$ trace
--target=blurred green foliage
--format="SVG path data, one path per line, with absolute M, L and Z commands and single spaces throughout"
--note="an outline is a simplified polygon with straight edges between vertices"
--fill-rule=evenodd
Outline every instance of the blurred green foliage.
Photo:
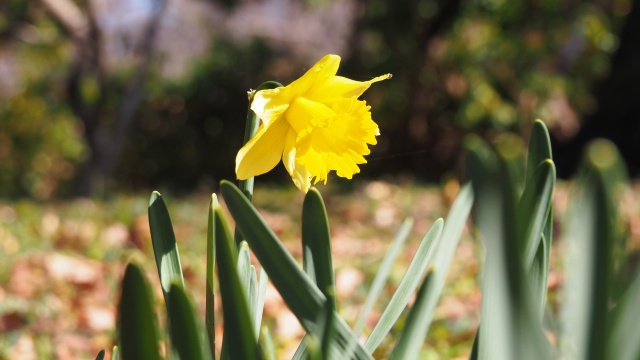
M 55 194 L 70 193 L 77 166 L 82 161 L 85 154 L 85 148 L 78 123 L 66 103 L 66 94 L 64 89 L 65 71 L 69 58 L 67 41 L 47 18 L 43 17 L 37 20 L 34 26 L 24 30 L 21 35 L 23 41 L 10 44 L 11 48 L 19 63 L 19 85 L 0 100 L 0 197 L 32 196 L 41 199 L 48 198 Z M 20 10 L 19 1 L 14 1 L 15 5 L 12 9 Z
M 242 143 L 248 102 L 248 90 L 258 85 L 274 58 L 274 53 L 264 40 L 255 39 L 245 44 L 235 44 L 224 39 L 215 39 L 210 54 L 196 63 L 190 75 L 179 81 L 154 80 L 149 87 L 149 92 L 141 107 L 131 138 L 120 167 L 120 176 L 128 181 L 129 186 L 142 189 L 161 185 L 177 190 L 203 186 L 209 189 L 223 179 L 235 179 L 235 156 Z
M 552 126 L 563 119 L 552 109 L 554 97 L 566 97 L 577 112 L 586 113 L 594 108 L 594 100 L 589 91 L 592 82 L 607 73 L 610 55 L 616 47 L 615 31 L 620 25 L 619 18 L 590 3 L 571 4 L 557 1 L 543 1 L 535 3 L 520 1 L 512 2 L 493 0 L 475 2 L 464 10 L 463 15 L 457 19 L 442 58 L 451 68 L 452 76 L 461 75 L 465 81 L 456 84 L 455 80 L 445 79 L 445 85 L 450 95 L 461 94 L 461 107 L 456 116 L 457 122 L 466 128 L 472 128 L 484 122 L 498 128 L 514 127 L 535 117 L 541 117 Z M 628 1 L 614 1 L 613 6 L 630 7 Z M 468 90 L 464 92 L 456 87 L 464 87 L 465 82 Z
M 0 38 L 12 36 L 16 28 L 16 24 L 20 22 L 27 14 L 28 10 L 28 2 L 21 0 L 4 0 L 0 5 Z
M 490 137 L 508 130 L 526 136 L 530 122 L 539 117 L 546 122 L 555 138 L 566 141 L 577 131 L 581 117 L 593 111 L 598 104 L 592 92 L 595 82 L 609 74 L 609 59 L 618 46 L 618 34 L 632 5 L 630 0 L 614 0 L 600 2 L 471 0 L 465 1 L 414 0 L 399 3 L 389 0 L 360 1 L 362 14 L 353 41 L 359 45 L 346 70 L 355 74 L 365 68 L 373 73 L 390 72 L 394 74 L 393 81 L 370 91 L 372 103 L 380 103 L 376 118 L 382 125 L 381 146 L 372 150 L 383 158 L 393 156 L 385 161 L 372 163 L 365 171 L 380 173 L 410 169 L 416 174 L 437 179 L 443 172 L 450 171 L 457 162 L 462 134 L 471 132 Z
M 433 181 L 455 168 L 459 158 L 461 139 L 470 131 L 491 139 L 507 131 L 526 136 L 531 120 L 543 118 L 555 139 L 569 139 L 577 130 L 583 117 L 594 111 L 599 101 L 593 91 L 594 83 L 610 74 L 610 57 L 617 48 L 620 29 L 633 4 L 631 0 L 606 0 L 601 2 L 472 0 L 414 0 L 399 2 L 388 0 L 354 0 L 356 18 L 340 74 L 359 80 L 391 71 L 394 80 L 369 90 L 365 96 L 382 131 L 362 176 L 405 173 Z M 241 142 L 247 103 L 246 91 L 269 79 L 286 83 L 302 74 L 310 61 L 295 58 L 285 46 L 273 46 L 271 39 L 233 40 L 216 35 L 206 56 L 197 60 L 184 78 L 170 81 L 156 74 L 150 79 L 118 169 L 116 182 L 124 188 L 143 189 L 162 187 L 188 191 L 196 187 L 214 188 L 221 178 L 234 179 L 234 159 Z M 72 42 L 39 6 L 28 6 L 26 0 L 11 0 L 0 4 L 0 41 L 19 58 L 18 88 L 8 95 L 0 93 L 0 197 L 29 195 L 41 198 L 74 193 L 71 180 L 79 173 L 78 165 L 90 158 L 78 119 L 71 114 L 67 84 L 72 63 Z M 100 118 L 115 119 L 134 70 L 123 66 L 108 73 L 108 92 L 101 106 Z M 94 78 L 81 79 L 80 96 L 90 104 L 100 90 Z M 330 1 L 308 1 L 302 7 L 328 6 Z M 266 179 L 284 178 L 281 166 Z

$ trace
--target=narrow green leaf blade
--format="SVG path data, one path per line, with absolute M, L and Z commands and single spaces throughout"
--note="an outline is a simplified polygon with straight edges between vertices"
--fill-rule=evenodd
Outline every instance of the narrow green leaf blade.
M 246 241 L 241 241 L 239 245 L 237 268 L 239 279 L 247 297 L 249 298 L 251 283 L 251 267 L 250 254 L 249 247 Z
M 328 358 L 327 354 L 330 354 L 331 349 L 337 347 L 333 345 L 335 328 L 334 326 L 335 316 L 334 317 L 335 309 L 334 307 L 335 303 L 335 298 L 333 295 L 335 291 L 333 286 L 325 291 L 328 296 L 321 311 L 318 314 L 318 321 L 317 319 L 318 328 L 317 332 L 320 336 L 318 339 L 320 343 L 320 351 L 324 358 Z
M 483 140 L 476 136 L 466 138 L 468 168 L 472 179 L 476 198 L 476 222 L 482 236 L 486 249 L 486 259 L 484 263 L 482 290 L 481 328 L 475 342 L 473 356 L 479 359 L 539 359 L 548 357 L 548 346 L 542 332 L 541 324 L 534 315 L 533 304 L 529 295 L 529 287 L 524 285 L 525 275 L 517 240 L 515 225 L 516 208 L 513 189 L 517 186 L 517 179 L 512 178 L 504 163 L 512 160 L 504 148 L 499 150 L 500 160 Z
M 541 297 L 541 315 L 544 311 L 546 303 L 548 287 L 548 282 L 550 266 L 550 256 L 553 243 L 553 232 L 554 212 L 553 201 L 550 207 L 549 212 L 547 216 L 546 223 L 543 229 L 543 236 L 541 241 L 544 242 L 544 249 L 545 251 L 544 262 L 542 266 L 544 270 L 542 273 L 543 275 L 543 279 L 540 284 L 540 289 L 538 292 Z
M 531 182 L 535 179 L 534 174 L 539 165 L 547 160 L 552 160 L 552 151 L 550 138 L 548 130 L 545 124 L 542 120 L 537 119 L 532 126 L 529 141 L 526 174 L 526 187 L 530 187 Z M 542 231 L 544 236 L 539 240 L 545 244 L 541 246 L 545 249 L 544 258 L 539 258 L 536 251 L 536 256 L 535 261 L 538 263 L 531 266 L 530 275 L 534 272 L 533 267 L 536 267 L 539 280 L 536 284 L 534 281 L 532 291 L 540 296 L 540 309 L 539 313 L 542 315 L 546 301 L 549 265 L 552 240 L 553 212 L 553 206 L 550 204 L 544 227 Z
M 169 326 L 169 333 L 172 344 L 172 349 L 179 359 L 208 360 L 212 358 L 209 356 L 209 347 L 204 345 L 202 341 L 202 334 L 197 324 L 196 315 L 190 302 L 182 286 L 177 284 L 172 284 L 168 296 L 168 309 L 167 313 Z
M 178 249 L 170 217 L 167 208 L 163 199 L 159 192 L 154 191 L 150 198 L 148 210 L 149 222 L 154 253 L 164 297 L 166 303 L 167 294 L 172 283 L 177 282 L 184 286 L 183 276 Z
M 531 293 L 533 299 L 537 299 L 536 312 L 540 318 L 543 316 L 544 308 L 546 300 L 547 286 L 547 281 L 549 268 L 546 245 L 546 241 L 543 234 L 542 240 L 539 243 L 538 249 L 535 256 L 531 267 L 528 272 L 529 282 L 531 285 Z
M 276 360 L 275 347 L 272 338 L 268 329 L 265 325 L 261 330 L 260 343 L 264 353 L 265 360 Z
M 317 333 L 317 315 L 327 299 L 303 271 L 298 266 L 295 260 L 269 228 L 253 206 L 242 194 L 235 185 L 227 181 L 222 181 L 220 187 L 230 213 L 236 221 L 238 227 L 250 245 L 252 250 L 270 277 L 274 286 L 280 293 L 283 299 L 300 322 L 307 332 Z M 335 314 L 336 338 L 336 345 L 343 349 L 353 341 L 356 345 L 354 356 L 358 359 L 371 359 L 371 357 L 357 341 L 354 335 L 342 318 Z
M 253 321 L 248 308 L 246 294 L 239 280 L 234 242 L 230 234 L 228 226 L 220 207 L 214 209 L 216 254 L 218 269 L 218 276 L 224 323 L 224 333 L 228 335 L 223 338 L 223 346 L 230 359 L 253 359 L 260 358 L 256 339 L 253 329 Z
M 206 268 L 206 288 L 205 311 L 205 324 L 211 358 L 215 360 L 215 315 L 214 311 L 215 307 L 215 298 L 214 294 L 215 290 L 215 258 L 216 254 L 215 249 L 216 247 L 214 210 L 218 205 L 217 196 L 212 193 L 208 216 L 207 245 Z
M 266 292 L 268 281 L 268 277 L 266 272 L 264 268 L 260 267 L 260 274 L 257 293 L 257 297 L 255 307 L 254 328 L 257 334 L 261 327 L 265 300 Z
M 119 349 L 117 345 L 113 347 L 112 351 L 111 360 L 119 360 Z
M 309 339 L 309 333 L 306 333 L 305 335 L 299 344 L 291 360 L 302 360 L 307 358 L 308 354 L 307 348 L 307 344 Z
M 99 355 L 97 355 L 95 360 L 104 360 L 105 354 L 105 350 L 103 349 L 97 354 Z
M 635 360 L 640 358 L 640 342 L 631 334 L 640 334 L 640 306 L 638 306 L 638 299 L 640 299 L 640 268 L 636 273 L 629 287 L 620 300 L 612 315 L 612 321 L 611 330 L 609 334 L 609 339 L 607 357 L 608 359 L 629 360 Z
M 551 160 L 544 160 L 536 169 L 526 187 L 516 209 L 516 228 L 517 234 L 523 254 L 524 268 L 529 269 L 530 268 L 542 237 L 542 233 L 547 221 L 552 201 L 552 196 L 555 183 L 555 166 Z
M 253 326 L 255 338 L 258 339 L 259 335 L 259 330 L 260 324 L 256 323 L 257 317 L 259 296 L 258 291 L 258 283 L 256 270 L 254 266 L 250 264 L 250 274 L 248 294 L 248 302 L 250 315 L 252 319 Z
M 444 288 L 447 274 L 454 257 L 455 251 L 459 243 L 462 232 L 470 213 L 473 202 L 473 192 L 470 182 L 462 187 L 447 216 L 440 241 L 434 256 L 433 265 L 434 271 L 431 272 L 431 280 L 426 284 L 427 288 L 425 291 L 426 303 L 422 318 L 427 329 L 429 328 L 433 318 L 438 300 Z
M 263 221 L 255 209 L 233 184 L 227 181 L 221 181 L 221 192 L 225 200 L 228 209 L 235 221 L 237 226 L 249 243 L 254 253 L 269 275 L 273 284 L 281 293 L 282 297 L 295 315 L 299 316 L 303 327 L 315 329 L 315 325 L 317 313 L 326 299 L 320 291 L 299 267 L 293 258 L 278 239 Z
M 543 161 L 552 159 L 552 149 L 549 134 L 546 125 L 539 119 L 534 122 L 532 126 L 529 140 L 528 153 L 526 168 L 526 180 L 527 186 L 536 169 Z
M 411 296 L 419 285 L 422 278 L 433 257 L 442 233 L 443 223 L 443 219 L 438 219 L 433 224 L 423 239 L 417 250 L 415 255 L 397 289 L 383 313 L 380 319 L 365 342 L 365 348 L 371 353 L 377 348 L 394 324 L 406 306 Z
M 311 188 L 307 193 L 303 202 L 302 219 L 302 236 L 303 258 L 303 267 L 305 271 L 325 296 L 328 299 L 334 297 L 327 296 L 329 291 L 335 287 L 335 281 L 333 268 L 330 233 L 326 209 L 320 193 L 317 189 Z M 330 307 L 335 309 L 335 303 Z
M 608 338 L 607 333 L 609 297 L 611 288 L 612 262 L 612 248 L 614 243 L 615 225 L 617 221 L 615 207 L 613 200 L 613 189 L 620 180 L 617 169 L 620 157 L 614 145 L 608 141 L 597 140 L 588 146 L 572 199 L 573 206 L 566 235 L 567 243 L 567 274 L 562 315 L 568 346 L 564 347 L 565 358 L 584 358 L 601 359 L 605 358 Z
M 357 336 L 361 333 L 373 307 L 383 290 L 386 282 L 391 271 L 393 263 L 399 254 L 409 236 L 413 223 L 413 219 L 406 219 L 397 232 L 378 269 L 370 287 L 365 302 L 361 308 L 355 323 L 354 332 Z
M 428 290 L 433 279 L 433 270 L 426 277 L 419 289 L 413 306 L 408 314 L 406 323 L 404 328 L 397 343 L 389 357 L 390 360 L 408 360 L 419 359 L 420 351 L 429 327 L 430 321 L 427 321 L 430 316 Z
M 499 164 L 496 156 L 482 139 L 476 136 L 470 136 L 465 139 L 465 145 L 467 152 L 467 169 L 473 185 L 476 199 L 476 214 L 474 220 L 485 242 L 486 253 L 483 273 L 481 315 L 481 324 L 476 336 L 472 358 L 481 359 L 509 360 L 513 357 L 515 341 L 511 321 L 511 309 L 508 292 L 504 259 L 500 255 L 503 251 L 504 228 L 501 220 L 503 212 L 503 192 L 497 178 L 499 170 Z M 498 256 L 492 257 L 495 252 Z
M 126 268 L 122 284 L 122 292 L 119 304 L 118 322 L 120 351 L 124 359 L 157 360 L 161 359 L 159 351 L 159 333 L 155 317 L 154 305 L 148 284 L 141 269 L 133 263 L 129 263 Z
M 309 360 L 324 360 L 325 358 L 322 353 L 320 342 L 320 340 L 312 334 L 309 335 L 307 343 L 308 357 Z

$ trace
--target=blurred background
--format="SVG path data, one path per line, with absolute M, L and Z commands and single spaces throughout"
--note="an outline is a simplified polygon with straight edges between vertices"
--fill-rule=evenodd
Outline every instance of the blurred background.
M 326 53 L 336 53 L 344 58 L 339 74 L 361 81 L 391 71 L 394 79 L 374 86 L 364 95 L 382 132 L 360 177 L 371 179 L 402 176 L 418 181 L 435 182 L 459 171 L 461 140 L 466 133 L 477 133 L 490 140 L 503 136 L 512 137 L 514 149 L 520 149 L 533 119 L 542 118 L 551 130 L 559 176 L 570 177 L 586 142 L 595 137 L 608 137 L 618 145 L 633 175 L 640 169 L 640 2 L 631 0 L 538 0 L 534 1 L 478 0 L 90 0 L 3 0 L 0 4 L 0 197 L 45 199 L 106 194 L 113 190 L 138 192 L 158 188 L 184 194 L 196 190 L 214 191 L 220 179 L 234 179 L 234 157 L 241 144 L 247 105 L 247 91 L 270 79 L 288 84 Z M 260 181 L 290 182 L 281 167 L 264 177 Z

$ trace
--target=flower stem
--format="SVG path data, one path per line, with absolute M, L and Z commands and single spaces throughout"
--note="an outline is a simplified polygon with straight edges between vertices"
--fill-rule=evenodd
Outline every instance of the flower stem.
M 268 81 L 263 83 L 255 90 L 249 92 L 249 104 L 247 113 L 244 138 L 243 145 L 247 143 L 255 134 L 259 128 L 260 120 L 253 110 L 251 110 L 251 105 L 254 95 L 258 91 L 268 89 L 272 89 L 283 86 L 279 82 L 273 81 Z M 253 196 L 254 181 L 254 177 L 247 178 L 249 179 L 239 181 L 238 186 L 244 195 L 251 201 Z M 235 235 L 235 240 L 238 246 L 243 239 L 236 228 Z

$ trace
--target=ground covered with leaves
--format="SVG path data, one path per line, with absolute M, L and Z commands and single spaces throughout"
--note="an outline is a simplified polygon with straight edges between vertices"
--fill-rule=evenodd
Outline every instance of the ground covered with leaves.
M 161 291 L 152 252 L 147 214 L 148 194 L 120 195 L 108 200 L 78 200 L 49 203 L 22 201 L 0 203 L 0 359 L 93 359 L 100 349 L 110 349 L 115 343 L 115 323 L 120 281 L 126 262 L 135 261 L 145 269 L 157 299 L 159 322 L 164 323 Z M 450 181 L 439 187 L 417 185 L 413 182 L 376 182 L 357 183 L 348 189 L 321 187 L 330 220 L 337 292 L 338 311 L 350 324 L 355 320 L 377 268 L 400 224 L 409 217 L 415 220 L 410 240 L 395 265 L 385 291 L 370 319 L 373 326 L 400 281 L 422 237 L 435 219 L 445 216 L 459 188 L 458 182 Z M 481 296 L 478 281 L 483 249 L 471 226 L 466 227 L 425 345 L 428 359 L 467 358 L 479 321 Z M 200 311 L 204 315 L 206 232 L 209 194 L 202 193 L 179 198 L 163 193 L 169 208 L 180 250 L 186 285 Z M 272 188 L 258 184 L 253 200 L 269 225 L 296 257 L 300 258 L 300 222 L 303 194 L 293 188 Z M 302 329 L 274 289 L 269 286 L 264 311 L 265 319 L 277 344 L 279 358 L 290 358 L 304 334 Z M 557 254 L 562 252 L 562 225 L 568 204 L 569 184 L 560 183 L 554 195 L 555 215 L 555 239 L 549 283 L 550 291 L 549 312 L 556 312 L 562 279 L 561 263 Z M 627 222 L 631 250 L 640 248 L 639 186 L 634 186 L 622 197 L 621 212 Z M 382 358 L 395 339 L 391 335 L 374 356 Z M 222 337 L 222 322 L 217 325 L 218 335 Z M 402 327 L 402 318 L 396 326 Z

